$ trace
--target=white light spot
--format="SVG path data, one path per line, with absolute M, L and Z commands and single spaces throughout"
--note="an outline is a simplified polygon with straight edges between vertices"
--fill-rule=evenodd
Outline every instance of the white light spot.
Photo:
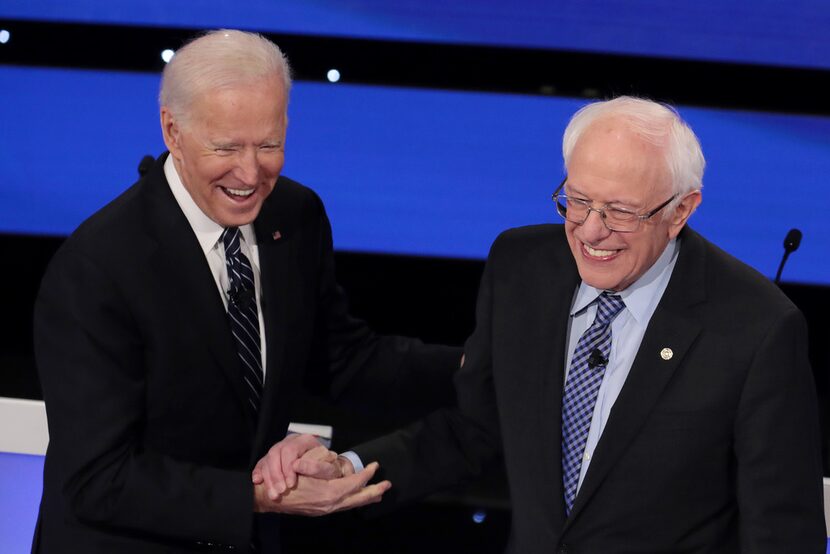
M 165 63 L 169 63 L 170 61 L 173 57 L 175 53 L 175 51 L 171 49 L 166 49 L 161 53 L 161 57 Z
M 339 71 L 336 69 L 330 69 L 327 73 L 327 78 L 329 82 L 335 83 L 339 81 L 341 76 Z
M 3 29 L 1 30 L 0 31 L 0 44 L 6 44 L 10 39 L 10 32 L 7 30 Z
M 486 511 L 482 510 L 478 510 L 473 514 L 472 518 L 473 522 L 477 524 L 480 524 L 484 522 L 486 518 Z

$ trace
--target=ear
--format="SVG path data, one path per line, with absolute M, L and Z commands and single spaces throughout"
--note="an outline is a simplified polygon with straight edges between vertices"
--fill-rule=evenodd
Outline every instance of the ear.
M 676 237 L 682 229 L 688 219 L 697 208 L 703 199 L 700 190 L 689 193 L 684 197 L 675 209 L 673 214 L 670 217 L 670 225 L 669 234 L 672 239 Z
M 166 106 L 161 108 L 160 113 L 160 119 L 164 141 L 167 148 L 175 159 L 181 159 L 181 129 L 179 123 L 174 119 L 170 110 Z

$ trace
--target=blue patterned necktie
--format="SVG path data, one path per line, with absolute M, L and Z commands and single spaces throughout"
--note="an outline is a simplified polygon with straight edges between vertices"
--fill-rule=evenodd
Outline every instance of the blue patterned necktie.
M 228 315 L 238 354 L 243 366 L 243 375 L 249 402 L 254 412 L 258 413 L 263 386 L 263 376 L 260 331 L 253 272 L 250 262 L 241 250 L 239 229 L 234 226 L 225 229 L 220 239 L 224 245 L 226 265 L 230 288 L 228 292 Z
M 603 293 L 598 297 L 597 312 L 593 323 L 582 335 L 575 349 L 563 397 L 562 410 L 562 472 L 566 515 L 570 514 L 577 491 L 583 455 L 599 388 L 601 384 L 611 347 L 611 322 L 625 305 L 619 296 Z

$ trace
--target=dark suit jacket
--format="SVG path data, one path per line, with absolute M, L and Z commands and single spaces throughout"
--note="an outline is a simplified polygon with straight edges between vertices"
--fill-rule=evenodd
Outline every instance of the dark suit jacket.
M 345 297 L 335 282 L 330 228 L 321 201 L 310 189 L 281 177 L 254 224 L 259 250 L 268 368 L 258 422 L 246 409 L 241 370 L 221 297 L 197 239 L 175 200 L 163 174 L 163 155 L 143 179 L 80 226 L 55 255 L 44 278 L 35 311 L 35 351 L 48 417 L 50 440 L 45 465 L 43 495 L 33 549 L 37 552 L 85 552 L 130 553 L 183 552 L 228 546 L 247 551 L 253 529 L 251 468 L 273 443 L 285 436 L 294 397 L 303 384 L 340 400 L 368 401 L 381 412 L 395 409 L 402 393 L 444 382 L 448 386 L 461 354 L 459 349 L 426 346 L 412 339 L 378 337 L 348 315 Z M 277 540 L 276 517 L 258 517 L 257 533 L 265 552 Z
M 796 308 L 765 278 L 687 229 L 682 232 L 679 258 L 667 288 L 649 324 L 629 375 L 613 408 L 569 518 L 565 518 L 561 472 L 561 405 L 569 309 L 579 277 L 561 225 L 543 225 L 504 232 L 492 247 L 479 294 L 476 329 L 465 347 L 466 363 L 456 378 L 459 410 L 439 413 L 418 425 L 355 449 L 364 461 L 380 460 L 382 476 L 394 485 L 379 507 L 417 497 L 474 473 L 502 444 L 512 505 L 512 531 L 508 551 L 523 554 L 565 552 L 575 554 L 668 553 L 825 553 L 818 419 L 813 379 L 807 360 L 805 322 Z M 666 361 L 660 353 L 669 347 L 674 355 Z

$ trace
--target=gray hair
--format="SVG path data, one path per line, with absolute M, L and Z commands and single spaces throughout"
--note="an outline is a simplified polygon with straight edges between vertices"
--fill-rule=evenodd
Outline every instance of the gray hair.
M 190 108 L 195 98 L 206 91 L 233 87 L 240 84 L 245 84 L 272 77 L 282 79 L 287 100 L 291 85 L 291 71 L 286 57 L 274 43 L 258 34 L 234 30 L 222 29 L 209 32 L 189 42 L 179 49 L 163 70 L 159 98 L 159 106 L 168 108 L 174 117 L 183 123 L 187 122 Z
M 646 141 L 664 149 L 666 162 L 672 179 L 672 191 L 678 197 L 666 208 L 665 215 L 668 216 L 687 193 L 701 189 L 705 165 L 705 161 L 698 138 L 689 126 L 671 106 L 645 99 L 627 96 L 621 96 L 610 100 L 591 103 L 577 111 L 571 119 L 564 133 L 562 151 L 566 169 L 569 163 L 572 152 L 584 132 L 597 121 L 614 118 L 621 118 L 631 131 Z

